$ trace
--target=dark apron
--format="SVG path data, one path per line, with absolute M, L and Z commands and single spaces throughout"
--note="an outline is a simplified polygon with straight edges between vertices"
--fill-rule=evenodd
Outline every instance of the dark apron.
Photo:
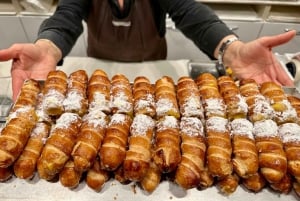
M 108 0 L 93 0 L 93 3 L 87 23 L 88 23 L 88 47 L 87 52 L 88 56 L 98 58 L 118 61 L 135 62 L 153 60 L 165 59 L 167 54 L 166 41 L 164 37 L 160 37 L 154 20 L 151 4 L 151 0 L 134 0 L 131 6 L 131 9 L 128 16 L 123 19 L 118 19 L 114 16 L 109 3 Z

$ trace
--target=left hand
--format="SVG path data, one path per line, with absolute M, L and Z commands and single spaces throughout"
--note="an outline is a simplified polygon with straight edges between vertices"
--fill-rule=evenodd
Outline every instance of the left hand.
M 273 53 L 272 48 L 286 43 L 292 39 L 295 35 L 297 31 L 290 31 L 285 33 L 273 36 L 267 36 L 256 39 L 247 43 L 244 43 L 240 41 L 237 41 L 231 44 L 225 52 L 224 57 L 224 64 L 232 69 L 234 73 L 237 78 L 242 79 L 246 79 L 250 78 L 254 79 L 258 83 L 262 83 L 268 81 L 273 81 L 280 85 L 289 86 L 293 86 L 294 84 Z

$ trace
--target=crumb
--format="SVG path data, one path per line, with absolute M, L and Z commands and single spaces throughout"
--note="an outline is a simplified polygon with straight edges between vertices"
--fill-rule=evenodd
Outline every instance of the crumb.
M 134 194 L 138 193 L 136 191 L 136 185 L 134 183 L 131 187 Z

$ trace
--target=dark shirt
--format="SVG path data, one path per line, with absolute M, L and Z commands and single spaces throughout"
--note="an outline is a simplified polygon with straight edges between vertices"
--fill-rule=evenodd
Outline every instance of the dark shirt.
M 210 57 L 213 58 L 214 51 L 220 41 L 227 35 L 234 34 L 216 15 L 209 7 L 199 2 L 192 0 L 152 0 L 154 16 L 158 31 L 162 37 L 165 35 L 166 29 L 165 19 L 167 13 L 174 22 L 176 26 L 184 35 L 192 40 L 195 44 L 199 48 Z M 69 53 L 78 38 L 83 31 L 82 20 L 86 20 L 89 14 L 89 10 L 92 0 L 60 0 L 54 14 L 50 18 L 45 20 L 40 27 L 38 35 L 38 39 L 48 39 L 55 43 L 61 50 L 64 58 Z

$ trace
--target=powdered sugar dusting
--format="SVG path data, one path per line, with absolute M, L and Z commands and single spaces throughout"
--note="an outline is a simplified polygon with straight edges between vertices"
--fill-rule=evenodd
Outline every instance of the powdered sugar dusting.
M 71 124 L 79 120 L 81 118 L 75 113 L 71 113 L 65 112 L 67 113 L 64 113 L 58 118 L 54 127 L 54 129 L 59 128 L 63 128 L 65 129 L 69 127 L 70 125 Z
M 100 127 L 105 128 L 107 124 L 107 115 L 100 110 L 93 110 L 88 113 L 89 114 L 84 115 L 83 120 L 84 121 L 88 123 L 89 125 L 93 125 L 95 127 Z
M 13 111 L 15 112 L 10 113 L 7 119 L 7 122 L 11 120 L 12 119 L 19 117 L 20 114 L 25 114 L 31 110 L 33 110 L 33 107 L 29 105 L 27 106 L 17 108 L 17 110 Z
M 245 113 L 245 115 L 248 111 L 248 106 L 246 102 L 244 97 L 243 97 L 239 94 L 236 95 L 236 96 L 238 99 L 239 100 L 237 105 L 238 107 L 238 111 L 241 112 Z
M 255 100 L 253 109 L 253 113 L 255 114 L 259 114 L 263 115 L 264 119 L 272 119 L 274 115 L 274 111 L 273 109 L 267 100 L 263 95 L 259 94 L 255 96 Z
M 65 95 L 54 89 L 50 89 L 47 94 L 44 95 L 43 104 L 42 102 L 44 110 L 47 110 L 49 108 L 54 108 L 61 107 L 63 106 L 63 102 L 65 98 Z
M 134 110 L 137 111 L 141 109 L 145 109 L 149 112 L 150 112 L 154 109 L 151 108 L 154 108 L 155 104 L 154 95 L 150 93 L 146 93 L 148 94 L 146 96 L 142 98 L 137 100 L 135 103 Z
M 206 126 L 207 130 L 211 130 L 221 132 L 227 132 L 228 130 L 228 120 L 222 117 L 210 117 L 206 122 Z
M 238 119 L 234 119 L 230 124 L 231 130 L 231 134 L 234 135 L 240 135 L 245 136 L 251 139 L 254 139 L 253 132 L 253 125 L 249 120 L 240 118 Z
M 149 116 L 143 114 L 139 114 L 135 116 L 131 125 L 130 130 L 132 136 L 141 135 L 146 135 L 149 130 L 153 130 L 155 126 L 155 121 Z
M 125 122 L 127 115 L 125 114 L 121 114 L 115 113 L 117 114 L 113 114 L 109 123 L 109 126 L 117 124 L 121 124 L 125 123 Z
M 68 92 L 66 97 L 63 102 L 63 104 L 65 111 L 77 111 L 81 109 L 81 104 L 84 99 L 83 95 L 76 90 L 71 90 L 73 91 Z
M 103 111 L 108 111 L 109 113 L 110 109 L 110 101 L 106 99 L 105 95 L 104 94 L 99 92 L 95 92 L 93 95 L 93 100 L 89 105 L 89 110 L 94 110 L 95 108 L 99 109 Z
M 286 110 L 282 112 L 275 111 L 275 117 L 281 122 L 285 122 L 285 121 L 290 119 L 291 120 L 296 120 L 297 116 L 297 112 L 296 111 L 292 106 L 288 100 L 283 100 L 282 103 L 286 106 Z
M 294 142 L 300 143 L 300 125 L 299 125 L 295 123 L 286 123 L 282 125 L 281 125 L 278 130 L 279 135 L 281 138 L 282 139 L 283 143 Z
M 255 137 L 274 137 L 278 136 L 278 127 L 276 123 L 273 120 L 267 119 L 268 120 L 258 121 L 254 123 L 253 133 Z
M 211 116 L 209 115 L 213 114 L 221 116 L 225 116 L 226 111 L 226 107 L 222 99 L 214 98 L 210 98 L 203 101 L 204 105 L 204 109 L 207 116 Z
M 117 112 L 122 113 L 127 113 L 132 112 L 133 109 L 132 100 L 129 100 L 129 98 L 125 93 L 121 91 L 121 92 L 115 94 L 111 96 L 111 100 L 110 105 L 111 103 L 111 108 L 117 108 Z
M 179 127 L 178 120 L 173 116 L 166 116 L 164 117 L 159 120 L 158 121 L 156 125 L 157 129 L 157 131 L 161 131 L 165 130 L 169 128 L 178 129 Z
M 156 103 L 156 110 L 157 116 L 163 116 L 167 115 L 170 111 L 175 111 L 177 110 L 173 104 L 171 100 L 164 98 L 159 99 Z
M 181 112 L 182 116 L 197 116 L 202 118 L 203 116 L 203 108 L 201 103 L 200 98 L 201 97 L 193 95 L 189 97 L 188 98 L 184 104 L 182 105 Z
M 204 130 L 203 125 L 200 119 L 196 117 L 182 117 L 180 123 L 180 128 L 181 132 L 187 135 L 192 136 L 203 136 L 204 138 Z

